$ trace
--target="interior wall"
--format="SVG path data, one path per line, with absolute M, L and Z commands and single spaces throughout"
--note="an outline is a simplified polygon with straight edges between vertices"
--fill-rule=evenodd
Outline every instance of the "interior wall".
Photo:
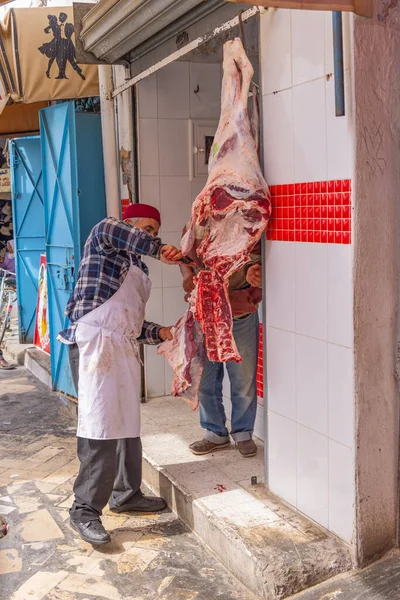
M 221 65 L 183 62 L 174 62 L 138 84 L 139 153 L 140 175 L 139 201 L 156 206 L 160 210 L 162 221 L 160 236 L 164 242 L 179 246 L 182 230 L 190 216 L 192 203 L 204 186 L 207 180 L 189 181 L 189 119 L 219 119 L 220 107 Z M 148 259 L 153 288 L 147 307 L 146 318 L 164 325 L 174 325 L 187 308 L 182 287 L 182 278 L 179 269 Z M 164 357 L 157 355 L 156 348 L 147 346 L 146 351 L 146 384 L 148 397 L 156 397 L 171 393 L 172 371 Z M 199 84 L 199 93 L 193 93 Z
M 189 145 L 189 119 L 219 121 L 222 73 L 221 63 L 179 62 L 171 64 L 138 84 L 139 153 L 140 175 L 139 201 L 156 206 L 161 211 L 162 223 L 160 234 L 164 242 L 179 245 L 182 229 L 190 217 L 192 203 L 206 183 L 206 177 L 190 182 L 189 171 L 190 152 Z M 179 270 L 149 259 L 148 264 L 153 285 L 153 291 L 147 306 L 147 319 L 166 325 L 173 325 L 188 307 L 183 298 L 182 281 Z M 172 371 L 163 357 L 157 355 L 156 347 L 145 347 L 146 388 L 148 397 L 156 397 L 171 393 Z M 264 439 L 263 399 L 259 397 L 255 427 L 255 436 Z M 225 372 L 223 391 L 224 401 L 227 417 L 231 416 L 230 386 L 228 376 Z
M 271 9 L 261 16 L 261 42 L 265 174 L 272 191 L 273 217 L 268 235 L 265 277 L 267 282 L 267 350 L 269 465 L 270 489 L 311 518 L 348 542 L 352 541 L 354 521 L 354 422 L 352 281 L 353 248 L 351 230 L 353 162 L 353 116 L 351 92 L 349 17 L 344 14 L 346 117 L 336 117 L 334 99 L 332 13 L 313 11 Z

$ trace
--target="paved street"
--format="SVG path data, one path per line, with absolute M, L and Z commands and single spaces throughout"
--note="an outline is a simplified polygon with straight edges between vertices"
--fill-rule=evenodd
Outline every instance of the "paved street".
M 400 597 L 400 557 L 398 552 L 394 552 L 393 554 L 374 564 L 368 568 L 358 572 L 354 572 L 339 576 L 331 580 L 293 597 L 292 600 L 398 600 Z
M 0 516 L 5 516 L 10 531 L 0 542 L 0 600 L 242 600 L 255 600 L 216 560 L 171 512 L 143 516 L 128 514 L 116 516 L 106 511 L 103 520 L 105 527 L 112 532 L 112 543 L 99 549 L 95 549 L 81 540 L 68 524 L 68 509 L 71 503 L 72 484 L 79 465 L 75 456 L 75 430 L 72 417 L 51 392 L 22 367 L 14 371 L 0 373 Z

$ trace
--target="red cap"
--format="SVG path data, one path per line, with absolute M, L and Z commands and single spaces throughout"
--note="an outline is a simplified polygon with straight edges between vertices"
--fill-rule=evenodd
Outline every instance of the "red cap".
M 146 204 L 138 203 L 128 205 L 123 212 L 123 220 L 133 218 L 150 218 L 156 220 L 161 225 L 161 219 L 159 211 L 154 207 Z

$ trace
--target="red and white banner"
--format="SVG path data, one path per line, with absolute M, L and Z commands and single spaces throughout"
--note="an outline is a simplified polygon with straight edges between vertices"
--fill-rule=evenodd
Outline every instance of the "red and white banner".
M 46 257 L 43 253 L 40 258 L 40 265 L 38 283 L 38 293 L 34 339 L 34 344 L 45 352 L 50 354 L 50 336 L 48 318 L 48 297 L 47 278 Z

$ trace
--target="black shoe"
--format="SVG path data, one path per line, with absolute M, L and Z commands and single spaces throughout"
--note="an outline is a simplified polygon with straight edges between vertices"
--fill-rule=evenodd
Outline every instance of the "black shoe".
M 126 503 L 120 506 L 110 507 L 111 512 L 117 513 L 128 512 L 142 512 L 149 513 L 158 512 L 164 510 L 167 506 L 166 502 L 163 498 L 157 497 L 153 497 L 143 496 L 139 498 Z
M 109 543 L 111 540 L 111 538 L 101 523 L 100 519 L 83 522 L 79 521 L 75 521 L 70 517 L 70 524 L 73 529 L 78 532 L 83 540 L 93 545 L 99 545 Z

